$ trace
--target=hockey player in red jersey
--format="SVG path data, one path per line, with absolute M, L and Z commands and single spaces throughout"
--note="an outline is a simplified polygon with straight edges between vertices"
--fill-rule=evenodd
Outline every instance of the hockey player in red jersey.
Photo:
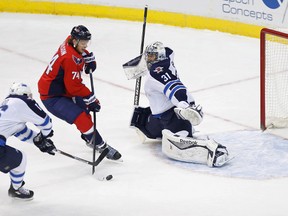
M 71 124 L 75 124 L 77 128 L 81 133 L 81 137 L 85 140 L 87 145 L 93 148 L 92 139 L 94 130 L 93 127 L 93 122 L 89 113 L 91 111 L 99 112 L 101 107 L 99 101 L 91 91 L 82 82 L 81 74 L 83 71 L 88 74 L 96 70 L 96 63 L 95 58 L 92 52 L 88 52 L 86 49 L 91 38 L 91 33 L 84 25 L 74 26 L 71 33 L 59 48 L 39 80 L 38 85 L 38 90 L 40 94 L 40 97 L 47 110 L 57 117 Z M 95 142 L 97 150 L 101 152 L 106 148 L 110 149 L 107 155 L 107 159 L 117 160 L 121 158 L 121 154 L 116 150 L 107 144 L 102 138 L 97 129 L 95 132 L 96 133 Z

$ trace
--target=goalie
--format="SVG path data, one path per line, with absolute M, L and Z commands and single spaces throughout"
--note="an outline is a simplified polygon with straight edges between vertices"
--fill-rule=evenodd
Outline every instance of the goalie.
M 162 139 L 162 152 L 171 158 L 182 161 L 198 163 L 204 163 L 211 167 L 217 166 L 221 166 L 228 161 L 228 153 L 225 147 L 217 143 L 213 140 L 198 140 L 193 138 L 194 126 L 200 124 L 203 118 L 202 106 L 196 104 L 194 99 L 185 86 L 179 78 L 173 61 L 174 57 L 174 53 L 172 49 L 163 46 L 162 42 L 155 42 L 147 46 L 143 54 L 124 64 L 123 69 L 128 79 L 136 79 L 142 76 L 146 75 L 146 80 L 144 86 L 145 94 L 148 99 L 150 107 L 135 107 L 130 126 L 135 127 L 138 133 L 144 138 L 157 139 Z

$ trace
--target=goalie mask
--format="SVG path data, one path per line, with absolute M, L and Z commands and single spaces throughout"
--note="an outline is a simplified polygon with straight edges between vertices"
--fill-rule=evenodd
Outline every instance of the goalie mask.
M 30 88 L 27 84 L 21 83 L 13 83 L 9 90 L 9 94 L 14 95 L 26 95 L 31 98 L 32 98 L 32 93 Z
M 145 56 L 145 60 L 147 64 L 148 69 L 150 69 L 151 65 L 158 62 L 163 60 L 166 59 L 166 53 L 164 45 L 160 42 L 154 42 L 146 47 L 144 54 Z

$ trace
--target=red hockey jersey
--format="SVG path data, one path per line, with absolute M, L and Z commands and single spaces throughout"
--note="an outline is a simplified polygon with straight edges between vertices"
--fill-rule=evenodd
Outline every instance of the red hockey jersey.
M 65 96 L 70 97 L 79 96 L 83 97 L 88 96 L 91 92 L 82 82 L 81 74 L 83 70 L 85 63 L 83 58 L 71 45 L 67 44 L 70 37 L 69 35 L 62 45 L 61 45 L 42 75 L 38 83 L 38 92 L 39 90 L 41 101 L 51 97 L 60 96 Z

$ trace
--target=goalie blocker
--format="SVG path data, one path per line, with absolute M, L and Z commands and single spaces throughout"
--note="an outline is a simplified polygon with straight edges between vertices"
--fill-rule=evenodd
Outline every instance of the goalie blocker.
M 181 137 L 177 135 L 166 129 L 162 131 L 163 136 L 162 139 L 162 152 L 168 157 L 177 160 L 187 162 L 197 163 L 202 164 L 206 164 L 210 167 L 218 167 L 222 166 L 230 160 L 228 152 L 225 146 L 219 144 L 213 140 L 209 139 L 207 140 L 196 139 L 189 137 Z

